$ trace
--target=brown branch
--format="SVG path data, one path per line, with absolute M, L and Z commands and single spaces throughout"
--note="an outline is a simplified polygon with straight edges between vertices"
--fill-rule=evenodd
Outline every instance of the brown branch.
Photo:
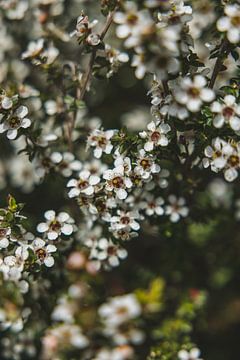
M 83 100 L 84 97 L 87 89 L 87 87 L 91 77 L 93 68 L 95 62 L 97 51 L 97 49 L 94 49 L 90 57 L 89 61 L 83 81 L 81 88 L 77 87 L 76 92 L 76 100 Z M 72 142 L 72 133 L 74 129 L 75 125 L 76 117 L 76 113 L 75 111 L 69 119 L 70 120 L 68 124 L 68 141 L 69 149 L 71 152 L 73 147 Z M 103 40 L 107 33 L 112 23 L 113 19 L 116 9 L 109 13 L 106 23 L 99 35 L 100 40 L 103 41 Z
M 227 48 L 228 42 L 229 41 L 225 38 L 224 38 L 220 47 L 219 54 L 217 60 L 216 60 L 212 75 L 209 84 L 209 88 L 213 89 L 216 79 L 218 75 L 221 70 L 221 68 L 225 59 L 225 55 L 226 57 L 229 51 Z

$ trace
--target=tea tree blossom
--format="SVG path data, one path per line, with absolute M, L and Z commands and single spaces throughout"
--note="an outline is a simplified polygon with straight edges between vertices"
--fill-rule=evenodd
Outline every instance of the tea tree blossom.
M 101 157 L 103 153 L 110 154 L 113 148 L 113 146 L 111 143 L 111 138 L 112 138 L 114 134 L 114 130 L 109 130 L 105 131 L 97 129 L 96 128 L 89 136 L 87 142 L 87 146 L 95 147 L 94 152 L 94 156 L 97 158 L 101 158 Z
M 68 236 L 72 234 L 74 230 L 74 220 L 65 212 L 61 212 L 57 215 L 55 211 L 51 210 L 49 210 L 45 212 L 44 216 L 47 221 L 44 223 L 39 223 L 37 227 L 38 232 L 46 234 L 47 238 L 50 240 L 56 240 L 59 236 L 63 235 Z
M 125 259 L 127 256 L 127 251 L 119 245 L 115 245 L 112 241 L 105 238 L 100 238 L 99 240 L 95 242 L 94 246 L 91 250 L 90 255 L 90 259 L 94 259 L 99 261 L 101 267 L 101 263 L 106 264 L 106 267 L 115 267 L 119 265 L 121 259 Z
M 9 140 L 13 140 L 17 137 L 18 133 L 18 130 L 21 128 L 25 129 L 31 126 L 31 120 L 26 117 L 27 113 L 28 115 L 28 110 L 26 106 L 19 106 L 13 113 L 8 115 L 4 122 L 0 124 L 0 133 L 7 132 L 7 136 Z
M 128 195 L 127 189 L 130 189 L 132 186 L 132 182 L 130 178 L 125 175 L 123 166 L 119 166 L 111 170 L 106 170 L 103 175 L 103 177 L 106 181 L 105 187 L 106 191 L 111 192 L 115 192 L 117 197 L 122 200 L 126 199 Z
M 141 208 L 145 210 L 146 215 L 151 216 L 155 215 L 153 214 L 160 216 L 164 214 L 164 206 L 163 208 L 164 203 L 164 199 L 161 197 L 159 197 L 155 198 L 153 194 L 146 193 L 146 194 L 143 201 L 141 201 Z
M 135 173 L 140 175 L 144 180 L 147 180 L 151 178 L 151 174 L 155 174 L 160 172 L 160 166 L 157 164 L 156 164 L 154 156 L 153 156 L 146 154 L 145 150 L 144 149 L 140 149 L 139 154 L 139 156 L 137 160 L 137 164 L 134 169 L 134 171 Z
M 33 249 L 38 259 L 40 264 L 44 264 L 47 267 L 52 267 L 54 264 L 54 258 L 52 255 L 53 253 L 57 251 L 57 249 L 55 245 L 49 244 L 45 244 L 47 243 L 43 240 L 39 238 L 36 238 L 33 243 Z
M 226 95 L 223 100 L 223 104 L 218 101 L 213 102 L 211 106 L 211 111 L 214 113 L 213 124 L 216 128 L 221 128 L 224 124 L 225 123 L 229 123 L 229 124 L 232 129 L 236 131 L 240 130 L 240 106 L 236 103 L 236 99 L 234 96 L 230 95 Z
M 206 79 L 201 75 L 195 75 L 193 79 L 186 77 L 181 80 L 180 85 L 175 91 L 174 94 L 177 101 L 179 103 L 186 106 L 189 111 L 194 112 L 198 112 L 204 102 L 210 102 L 214 100 L 215 96 L 214 91 L 206 87 L 207 83 Z
M 170 195 L 168 198 L 168 203 L 169 203 L 165 208 L 165 214 L 170 216 L 170 221 L 174 222 L 174 223 L 179 221 L 181 217 L 185 217 L 188 215 L 189 211 L 188 207 L 186 206 L 186 202 L 184 198 L 180 197 L 181 198 L 178 198 L 174 195 Z
M 11 229 L 9 228 L 0 228 L 0 249 L 7 248 L 9 244 L 9 236 L 11 233 Z
M 140 137 L 147 140 L 147 141 L 144 146 L 144 150 L 147 151 L 151 151 L 157 146 L 167 146 L 168 144 L 168 139 L 166 135 L 171 129 L 169 125 L 164 123 L 158 124 L 152 122 L 147 125 L 148 132 L 144 131 L 140 133 Z
M 235 3 L 236 4 L 227 4 L 224 9 L 225 16 L 221 17 L 218 21 L 217 23 L 217 27 L 220 32 L 226 32 L 227 37 L 230 42 L 234 44 L 238 43 L 240 39 L 240 7 L 239 5 Z
M 108 302 L 100 306 L 99 311 L 100 316 L 106 324 L 106 326 L 115 327 L 120 325 L 132 319 L 134 319 L 141 315 L 142 310 L 140 305 L 135 295 L 133 294 L 126 294 L 128 295 L 119 296 L 111 298 Z
M 82 165 L 80 161 L 76 160 L 73 154 L 69 152 L 65 152 L 62 154 L 58 152 L 53 152 L 50 157 L 52 161 L 52 162 L 56 164 L 56 168 L 64 177 L 68 177 L 72 175 L 73 171 L 80 171 L 82 167 Z
M 67 183 L 67 187 L 70 187 L 71 189 L 68 194 L 70 198 L 76 197 L 80 195 L 81 194 L 89 196 L 94 194 L 94 186 L 96 186 L 100 181 L 100 180 L 99 176 L 95 175 L 91 175 L 91 173 L 87 170 L 82 170 L 79 174 L 79 178 L 77 179 L 72 179 Z

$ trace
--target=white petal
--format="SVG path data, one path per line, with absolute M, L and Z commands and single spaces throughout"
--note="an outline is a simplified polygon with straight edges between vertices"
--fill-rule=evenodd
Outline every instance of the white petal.
M 71 235 L 73 231 L 73 226 L 70 224 L 64 224 L 61 230 L 61 232 L 65 235 Z
M 116 193 L 118 197 L 118 198 L 122 200 L 127 198 L 127 194 L 128 195 L 126 190 L 124 189 L 120 189 L 116 191 Z
M 228 31 L 227 36 L 227 37 L 230 42 L 235 44 L 239 42 L 240 38 L 240 30 L 236 28 L 232 28 Z
M 240 118 L 239 118 L 235 116 L 232 118 L 231 118 L 229 122 L 230 122 L 230 125 L 232 129 L 236 131 L 240 130 Z
M 7 135 L 8 139 L 13 140 L 17 137 L 17 130 L 16 129 L 12 129 L 7 131 Z
M 46 232 L 48 229 L 48 225 L 45 223 L 41 223 L 37 225 L 37 231 L 41 233 Z
M 47 234 L 49 240 L 56 240 L 58 237 L 58 233 L 54 231 L 52 231 L 48 232 L 48 236 Z
M 44 259 L 44 262 L 45 266 L 50 267 L 52 267 L 54 264 L 54 258 L 52 256 L 48 256 L 48 257 Z
M 44 215 L 44 216 L 46 219 L 51 221 L 55 219 L 56 214 L 54 210 L 49 210 L 45 212 Z
M 206 89 L 202 89 L 201 93 L 201 97 L 203 101 L 207 102 L 211 102 L 215 97 L 215 95 L 213 91 L 211 89 L 205 88 Z
M 16 110 L 15 112 L 16 116 L 17 116 L 22 119 L 28 114 L 28 108 L 25 106 L 19 106 Z
M 223 32 L 228 30 L 231 25 L 230 23 L 230 19 L 227 17 L 223 17 L 219 19 L 217 23 L 217 27 L 219 31 Z
M 60 212 L 57 217 L 57 220 L 61 221 L 59 222 L 64 222 L 68 220 L 70 217 L 68 213 L 64 212 Z
M 22 128 L 26 128 L 30 127 L 31 123 L 31 120 L 27 118 L 24 118 L 22 121 L 21 126 Z

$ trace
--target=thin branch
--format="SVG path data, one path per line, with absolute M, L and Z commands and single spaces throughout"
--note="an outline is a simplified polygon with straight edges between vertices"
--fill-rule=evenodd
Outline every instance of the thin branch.
M 227 48 L 228 42 L 226 38 L 224 39 L 223 39 L 219 52 L 219 54 L 214 67 L 211 79 L 210 78 L 209 88 L 213 89 L 216 79 L 220 71 L 226 56 L 227 55 L 229 51 Z
M 95 62 L 97 51 L 97 49 L 94 49 L 90 57 L 89 61 L 83 81 L 81 88 L 77 87 L 76 92 L 76 99 L 79 100 L 83 100 L 84 97 L 87 89 L 87 87 L 91 77 L 93 68 Z M 69 149 L 71 152 L 73 147 L 72 142 L 72 133 L 74 129 L 75 125 L 76 117 L 76 113 L 75 111 L 69 119 L 70 120 L 68 124 L 68 139 Z M 106 23 L 101 32 L 99 36 L 102 42 L 106 35 L 112 23 L 113 19 L 116 9 L 115 9 L 108 15 Z

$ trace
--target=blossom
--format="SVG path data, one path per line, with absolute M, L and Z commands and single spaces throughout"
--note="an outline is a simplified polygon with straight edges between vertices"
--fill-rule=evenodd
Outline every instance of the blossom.
M 18 130 L 21 128 L 25 129 L 31 126 L 31 119 L 26 118 L 27 113 L 28 115 L 28 110 L 26 106 L 19 106 L 14 112 L 8 116 L 4 122 L 0 124 L 0 133 L 7 131 L 7 135 L 8 139 L 13 140 L 17 137 Z
M 234 181 L 238 175 L 238 170 L 240 167 L 240 143 L 227 142 L 220 138 L 215 138 L 212 142 L 212 146 L 208 145 L 205 149 L 205 154 L 206 158 L 203 159 L 203 165 L 206 169 L 209 165 L 212 171 L 217 172 L 223 169 L 225 179 L 230 182 Z
M 54 258 L 51 254 L 57 251 L 56 245 L 48 244 L 43 240 L 39 238 L 36 238 L 33 242 L 33 249 L 40 263 L 40 264 L 44 264 L 47 267 L 52 267 L 54 264 Z
M 235 97 L 231 95 L 226 95 L 223 100 L 223 104 L 217 101 L 213 102 L 211 106 L 211 110 L 215 115 L 213 119 L 213 125 L 217 128 L 221 128 L 224 124 L 225 123 L 229 123 L 232 129 L 236 131 L 240 130 L 240 107 L 237 103 Z
M 197 348 L 193 348 L 189 351 L 185 350 L 181 350 L 178 352 L 178 356 L 179 360 L 203 360 L 199 358 L 200 354 L 200 350 Z
M 62 234 L 67 236 L 71 235 L 74 230 L 74 221 L 69 215 L 69 214 L 65 212 L 61 212 L 57 215 L 56 216 L 56 212 L 52 210 L 49 210 L 45 212 L 44 216 L 47 221 L 43 223 L 38 224 L 37 228 L 38 232 L 42 233 L 46 233 L 49 240 L 55 240 Z
M 144 150 L 147 151 L 151 151 L 157 146 L 167 146 L 168 144 L 168 139 L 166 135 L 171 129 L 169 125 L 164 123 L 158 124 L 152 121 L 152 122 L 147 125 L 147 127 L 148 131 L 144 131 L 140 133 L 140 137 L 147 140 L 147 141 L 144 145 Z
M 165 208 L 165 214 L 170 216 L 170 221 L 175 223 L 179 221 L 181 217 L 185 217 L 188 215 L 189 211 L 188 207 L 185 205 L 186 203 L 185 199 L 182 197 L 178 198 L 174 195 L 170 195 L 168 198 L 169 205 L 168 203 Z
M 136 231 L 140 229 L 140 225 L 139 224 L 136 220 L 137 218 L 137 220 L 141 218 L 138 212 L 135 211 L 127 212 L 119 210 L 117 210 L 117 216 L 113 216 L 110 220 L 112 229 L 121 230 L 119 229 L 129 228 Z
M 229 4 L 225 6 L 224 11 L 226 16 L 221 17 L 217 22 L 217 29 L 221 32 L 225 32 L 227 33 L 227 37 L 230 42 L 234 44 L 238 43 L 240 39 L 240 6 L 237 4 Z
M 207 82 L 205 78 L 201 75 L 195 75 L 193 79 L 186 77 L 182 79 L 180 83 L 180 87 L 176 88 L 174 91 L 174 95 L 178 103 L 186 106 L 189 111 L 193 112 L 198 112 L 204 102 L 211 102 L 215 96 L 214 91 L 206 87 Z
M 81 162 L 75 159 L 74 155 L 73 154 L 69 152 L 65 152 L 61 154 L 60 152 L 53 152 L 50 157 L 50 158 L 55 165 L 56 163 L 56 168 L 64 177 L 68 177 L 72 175 L 73 171 L 77 171 L 81 170 L 82 166 Z
M 113 148 L 113 146 L 111 143 L 111 139 L 113 136 L 115 132 L 114 130 L 109 130 L 105 131 L 97 129 L 92 131 L 88 138 L 87 142 L 87 146 L 94 147 L 94 155 L 97 159 L 101 157 L 103 153 L 110 154 Z
M 155 163 L 155 159 L 153 156 L 147 155 L 144 149 L 140 149 L 139 154 L 137 161 L 137 164 L 134 169 L 134 172 L 139 175 L 145 180 L 149 179 L 151 175 L 151 174 L 155 174 L 160 172 L 160 167 L 159 165 Z
M 146 194 L 143 201 L 141 201 L 141 208 L 145 210 L 145 213 L 149 216 L 151 216 L 155 214 L 159 216 L 163 215 L 164 214 L 164 210 L 163 205 L 164 205 L 164 201 L 162 197 L 155 197 L 153 194 L 147 193 Z
M 118 24 L 116 31 L 116 36 L 122 39 L 126 39 L 124 43 L 127 48 L 135 47 L 141 44 L 141 40 L 142 36 L 147 35 L 152 33 L 154 24 L 152 19 L 147 11 L 143 10 L 139 11 L 136 4 L 132 1 L 127 1 L 124 5 L 125 12 L 117 11 L 114 16 L 114 22 Z
M 91 175 L 90 171 L 86 170 L 82 170 L 79 174 L 79 178 L 77 179 L 72 179 L 67 183 L 67 187 L 71 187 L 71 189 L 68 194 L 70 198 L 79 196 L 81 194 L 89 196 L 94 194 L 94 186 L 98 184 L 100 180 L 99 176 L 95 175 Z
M 103 262 L 104 262 L 112 267 L 114 267 L 118 266 L 120 262 L 119 259 L 125 259 L 127 256 L 127 251 L 119 245 L 115 245 L 112 241 L 105 238 L 101 238 L 97 241 L 96 241 L 94 246 L 91 250 L 90 255 L 90 259 L 100 260 L 98 261 Z
M 124 166 L 121 165 L 111 170 L 106 170 L 103 175 L 103 177 L 106 181 L 105 187 L 106 191 L 110 191 L 110 192 L 114 191 L 119 199 L 123 200 L 127 198 L 128 194 L 126 189 L 130 189 L 132 186 L 132 182 L 130 178 L 126 176 L 125 175 L 124 170 Z
M 141 307 L 135 295 L 133 294 L 126 294 L 128 295 L 117 296 L 109 299 L 109 301 L 99 307 L 99 316 L 103 319 L 107 326 L 115 327 L 120 325 L 128 321 L 136 318 L 140 316 L 142 311 Z

